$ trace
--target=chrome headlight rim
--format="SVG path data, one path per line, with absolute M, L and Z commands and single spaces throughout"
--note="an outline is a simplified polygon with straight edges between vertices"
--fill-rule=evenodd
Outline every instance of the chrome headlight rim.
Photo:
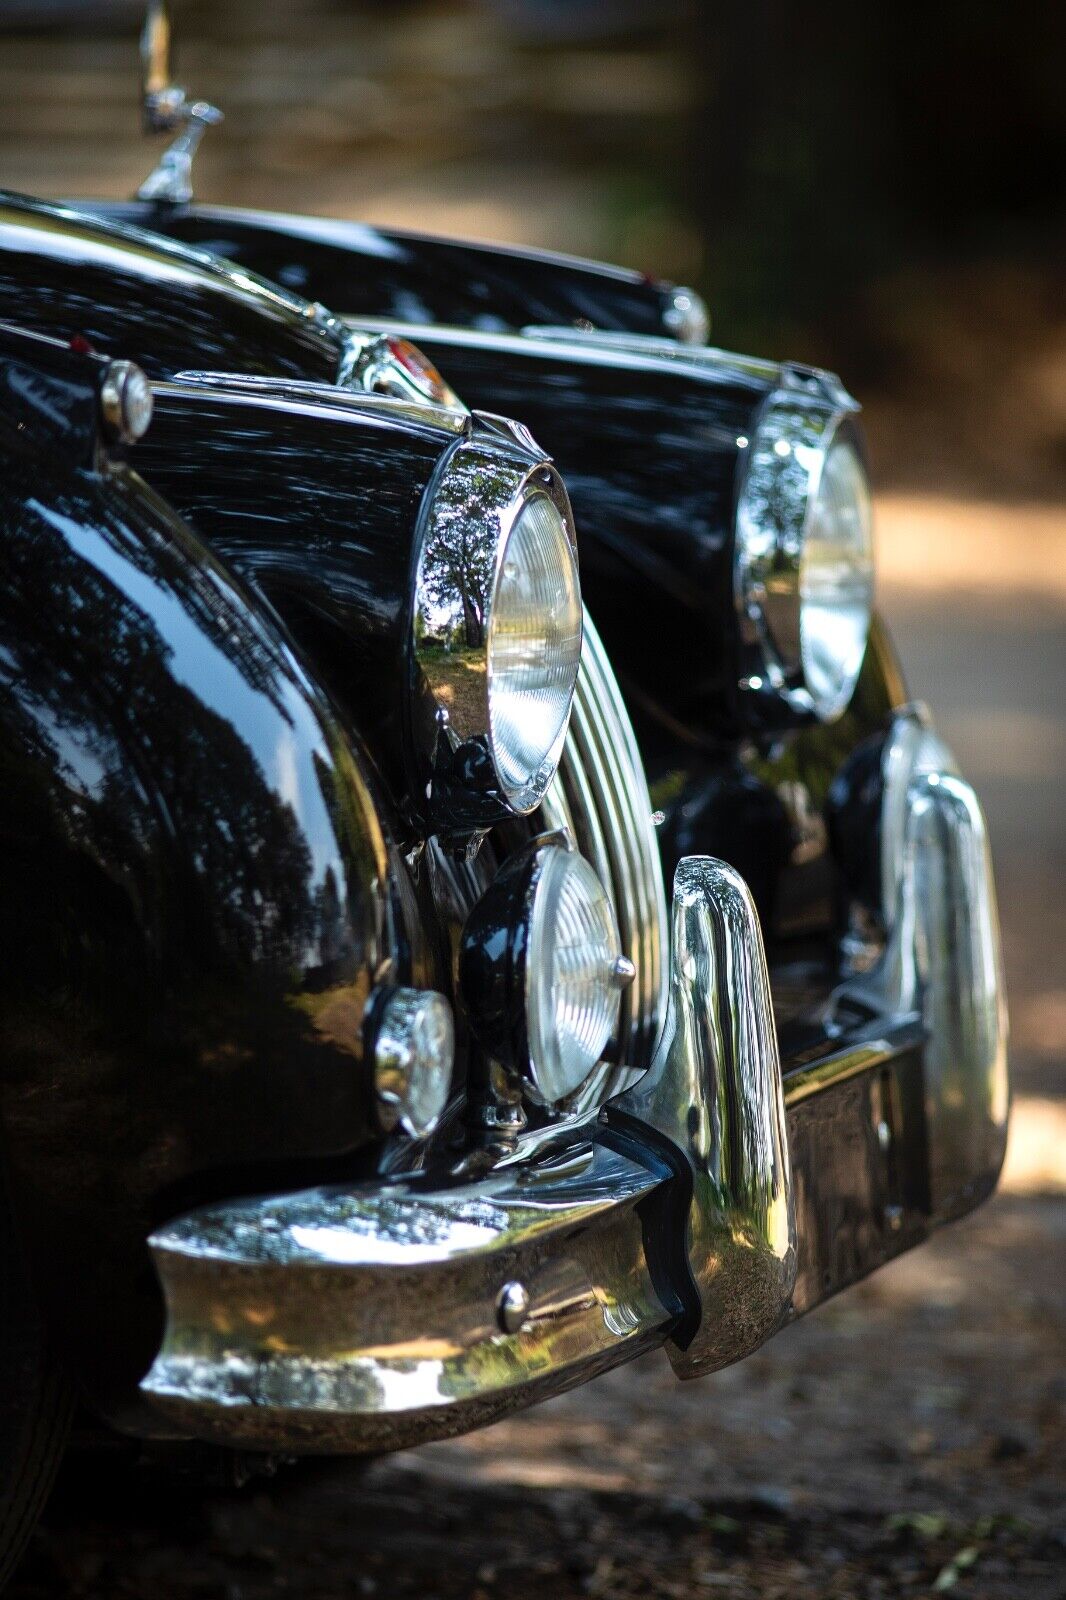
M 740 693 L 759 723 L 834 722 L 847 710 L 860 675 L 873 614 L 873 537 L 870 490 L 865 444 L 855 418 L 860 407 L 828 374 L 805 378 L 786 374 L 786 386 L 767 397 L 749 441 L 741 441 L 747 456 L 737 496 L 733 580 L 740 639 Z M 803 575 L 810 533 L 827 463 L 838 447 L 848 451 L 863 495 L 854 502 L 860 517 L 865 512 L 863 539 L 868 588 L 861 639 L 838 665 L 837 681 L 829 693 L 808 674 L 804 637 Z
M 446 459 L 429 494 L 417 543 L 411 609 L 412 705 L 411 748 L 417 779 L 414 797 L 434 828 L 448 833 L 480 829 L 535 811 L 554 777 L 565 742 L 580 662 L 581 595 L 573 511 L 560 474 L 548 458 L 529 459 L 538 449 L 522 425 L 474 413 L 471 428 Z M 551 505 L 563 533 L 576 605 L 576 653 L 563 713 L 537 766 L 521 782 L 510 781 L 497 751 L 491 699 L 494 689 L 492 655 L 494 613 L 510 542 L 526 510 L 539 500 Z M 477 572 L 484 604 L 462 605 L 465 659 L 442 649 L 425 622 L 428 617 L 458 603 L 457 593 L 443 599 L 440 576 L 450 544 L 457 541 Z

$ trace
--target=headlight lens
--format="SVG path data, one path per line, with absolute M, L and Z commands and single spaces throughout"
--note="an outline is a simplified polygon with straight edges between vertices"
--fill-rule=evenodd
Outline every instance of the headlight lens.
M 530 794 L 539 799 L 554 773 L 565 734 L 580 660 L 582 637 L 582 609 L 576 561 L 562 517 L 547 496 L 538 493 L 526 502 L 515 520 L 505 546 L 490 610 L 487 665 L 490 750 L 501 786 L 517 810 L 528 810 Z
M 422 764 L 412 789 L 434 830 L 461 834 L 537 808 L 555 773 L 563 747 L 580 664 L 583 616 L 572 513 L 562 480 L 519 426 L 474 414 L 471 437 L 454 452 L 431 497 L 417 570 L 412 622 L 413 653 L 416 672 L 413 711 L 414 754 Z
M 868 480 L 852 444 L 838 439 L 831 447 L 823 465 L 820 482 L 809 511 L 799 570 L 801 664 L 805 684 L 819 714 L 826 718 L 839 714 L 848 705 L 862 665 L 871 621 L 874 582 L 872 512 Z
M 618 1023 L 620 992 L 634 976 L 633 964 L 619 952 L 619 934 L 611 901 L 592 866 L 573 849 L 566 835 L 547 837 L 506 863 L 467 919 L 460 957 L 460 982 L 471 1027 L 485 1051 L 521 1081 L 531 1100 L 555 1106 L 579 1089 L 597 1066 Z
M 598 1063 L 618 1022 L 621 984 L 632 974 L 628 963 L 619 968 L 619 935 L 612 905 L 593 868 L 580 855 L 557 848 L 549 851 L 536 887 L 532 910 L 526 977 L 526 1002 L 531 1080 L 544 1099 L 553 1104 L 577 1090 Z
M 863 662 L 872 614 L 874 569 L 871 496 L 846 395 L 835 387 L 829 395 L 813 399 L 788 393 L 775 396 L 765 410 L 750 445 L 748 465 L 738 507 L 736 541 L 736 594 L 747 664 L 742 686 L 773 695 L 794 711 L 830 720 L 842 714 L 851 699 Z

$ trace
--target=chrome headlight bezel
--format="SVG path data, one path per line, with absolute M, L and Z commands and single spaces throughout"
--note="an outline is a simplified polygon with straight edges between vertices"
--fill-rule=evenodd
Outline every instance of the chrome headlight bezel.
M 439 831 L 463 832 L 534 811 L 556 773 L 565 740 L 580 661 L 581 609 L 576 537 L 570 501 L 560 475 L 521 425 L 475 413 L 470 431 L 449 456 L 430 493 L 419 540 L 411 610 L 412 681 L 412 741 L 419 805 Z M 524 511 L 539 497 L 553 507 L 565 538 L 577 600 L 576 655 L 564 713 L 537 767 L 522 781 L 509 783 L 496 756 L 491 708 L 493 615 L 510 538 Z M 464 647 L 473 670 L 460 687 L 456 673 L 458 652 L 443 652 L 440 642 L 441 623 L 430 621 L 445 610 L 440 578 L 432 572 L 445 566 L 448 540 L 477 573 L 484 601 L 476 616 L 476 638 Z M 463 605 L 456 587 L 451 604 Z
M 742 443 L 746 455 L 735 520 L 734 594 L 739 624 L 741 651 L 740 690 L 747 703 L 759 706 L 758 721 L 833 721 L 847 709 L 860 674 L 873 613 L 873 536 L 868 516 L 870 493 L 863 439 L 854 417 L 859 407 L 835 381 L 818 375 L 776 391 L 764 405 L 751 439 Z M 850 450 L 862 481 L 863 503 L 856 502 L 858 516 L 866 513 L 869 593 L 861 635 L 848 640 L 831 693 L 815 682 L 806 668 L 803 634 L 804 602 L 802 592 L 804 554 L 827 460 L 838 445 Z

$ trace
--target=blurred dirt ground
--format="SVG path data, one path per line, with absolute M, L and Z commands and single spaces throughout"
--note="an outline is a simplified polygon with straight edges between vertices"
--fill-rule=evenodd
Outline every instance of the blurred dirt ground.
M 926 363 L 911 387 L 877 397 L 870 411 L 876 459 L 895 492 L 879 502 L 881 593 L 915 693 L 927 699 L 986 803 L 997 859 L 1013 1020 L 1016 1114 L 1003 1190 L 985 1209 L 785 1333 L 745 1364 L 698 1384 L 678 1385 L 661 1356 L 480 1434 L 360 1469 L 345 1463 L 301 1466 L 237 1495 L 168 1488 L 105 1457 L 74 1458 L 12 1591 L 13 1600 L 263 1600 L 267 1598 L 597 1596 L 872 1597 L 956 1592 L 960 1597 L 1066 1597 L 1066 906 L 1066 528 L 1047 453 L 1063 418 L 1063 324 L 1025 274 L 996 280 L 963 276 L 922 316 L 923 285 L 882 286 L 882 308 Z M 179 8 L 182 80 L 224 104 L 230 121 L 204 144 L 200 187 L 204 198 L 317 211 L 600 253 L 687 277 L 699 271 L 698 247 L 679 220 L 618 180 L 619 162 L 568 164 L 559 151 L 579 137 L 593 151 L 668 159 L 667 126 L 686 96 L 685 77 L 662 49 L 507 53 L 496 14 L 468 5 L 235 4 L 222 10 L 195 2 Z M 137 137 L 132 23 L 121 32 L 0 35 L 0 180 L 46 195 L 131 192 L 156 154 Z M 543 119 L 545 138 L 529 138 L 531 113 Z

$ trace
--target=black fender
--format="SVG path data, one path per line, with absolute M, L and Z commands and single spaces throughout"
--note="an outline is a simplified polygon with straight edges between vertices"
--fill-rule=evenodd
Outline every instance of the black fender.
M 112 1420 L 142 1429 L 135 1386 L 157 1349 L 162 1309 L 144 1241 L 153 1226 L 196 1200 L 361 1170 L 377 1128 L 361 1026 L 371 988 L 380 981 L 437 985 L 438 971 L 405 907 L 403 876 L 364 755 L 295 656 L 278 622 L 127 467 L 95 473 L 27 445 L 30 430 L 0 419 L 0 774 L 0 1107 L 4 1159 L 44 1301 L 92 1403 Z

